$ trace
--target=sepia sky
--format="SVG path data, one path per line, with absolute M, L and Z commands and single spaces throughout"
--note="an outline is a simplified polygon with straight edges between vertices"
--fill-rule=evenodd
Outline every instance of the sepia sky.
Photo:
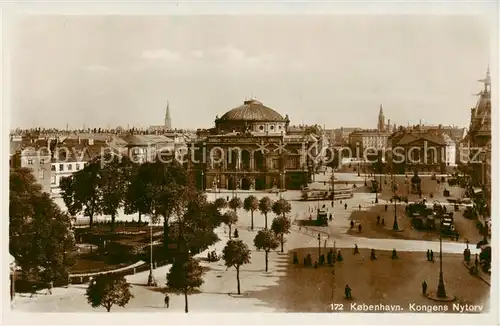
M 376 128 L 380 103 L 384 106 L 385 117 L 398 124 L 417 123 L 420 119 L 433 124 L 468 125 L 470 110 L 476 103 L 474 95 L 483 87 L 477 80 L 483 78 L 490 59 L 488 24 L 478 17 L 458 16 L 267 16 L 23 16 L 16 19 L 12 27 L 11 48 L 11 113 L 12 127 L 83 127 L 145 126 L 163 124 L 166 101 L 170 103 L 173 126 L 179 128 L 200 128 L 211 127 L 216 116 L 242 104 L 245 99 L 252 96 L 284 115 L 289 114 L 292 124 L 326 124 L 327 128 L 344 127 Z

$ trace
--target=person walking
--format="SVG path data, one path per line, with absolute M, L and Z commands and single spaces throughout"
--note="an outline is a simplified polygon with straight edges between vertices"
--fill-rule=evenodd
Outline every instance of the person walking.
M 344 205 L 345 211 L 347 208 L 347 203 L 345 203 Z
M 352 290 L 346 283 L 345 290 L 345 299 L 349 300 L 352 299 Z
M 423 296 L 427 296 L 427 284 L 425 280 L 422 283 L 422 294 Z
M 48 289 L 47 287 L 48 294 L 52 295 L 53 281 L 51 280 L 48 284 Z
M 169 308 L 169 304 L 170 298 L 168 294 L 165 294 L 164 303 L 164 307 Z

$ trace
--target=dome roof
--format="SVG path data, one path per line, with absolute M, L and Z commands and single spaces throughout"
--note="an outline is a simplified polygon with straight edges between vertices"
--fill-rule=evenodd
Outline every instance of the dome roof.
M 285 121 L 286 119 L 277 112 L 272 109 L 265 106 L 260 102 L 256 100 L 249 100 L 244 102 L 244 104 L 236 108 L 230 110 L 223 115 L 218 121 Z

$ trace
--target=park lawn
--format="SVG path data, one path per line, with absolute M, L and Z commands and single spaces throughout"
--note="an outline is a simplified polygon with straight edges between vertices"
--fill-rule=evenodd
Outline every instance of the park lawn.
M 437 304 L 421 295 L 421 284 L 425 279 L 428 284 L 428 291 L 435 291 L 438 282 L 439 270 L 439 259 L 434 263 L 426 261 L 425 253 L 419 252 L 398 252 L 399 259 L 391 260 L 391 251 L 377 251 L 377 261 L 371 261 L 369 249 L 360 249 L 360 254 L 354 255 L 352 249 L 341 249 L 344 261 L 336 263 L 335 272 L 335 283 L 331 267 L 327 265 L 316 268 L 303 266 L 302 262 L 307 253 L 311 254 L 313 262 L 318 258 L 318 248 L 299 248 L 292 250 L 298 254 L 299 264 L 293 265 L 290 258 L 288 264 L 282 266 L 286 271 L 285 276 L 279 278 L 277 285 L 268 287 L 262 291 L 251 292 L 250 296 L 264 301 L 280 310 L 291 312 L 326 312 L 331 311 L 331 303 L 343 304 L 344 311 L 349 311 L 350 303 L 383 304 L 399 304 L 408 313 L 410 303 L 423 304 Z M 490 287 L 480 279 L 470 275 L 468 271 L 463 264 L 461 255 L 453 254 L 443 254 L 443 271 L 447 293 L 456 297 L 455 303 L 484 304 L 485 309 L 489 309 Z M 353 301 L 344 300 L 344 288 L 347 283 L 352 290 Z M 453 312 L 451 308 L 452 303 L 438 303 L 449 306 L 448 312 Z M 291 251 L 288 257 L 293 257 Z
M 75 257 L 75 264 L 71 268 L 71 274 L 88 273 L 95 272 L 99 271 L 99 272 L 116 269 L 128 265 L 128 263 L 117 263 L 113 264 L 106 261 L 105 257 L 101 256 L 94 256 L 92 257 L 87 256 L 83 257 Z

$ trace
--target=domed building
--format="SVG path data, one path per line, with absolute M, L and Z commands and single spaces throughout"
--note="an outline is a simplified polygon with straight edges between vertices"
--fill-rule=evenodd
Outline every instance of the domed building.
M 190 165 L 191 170 L 195 176 L 198 187 L 205 189 L 251 190 L 282 189 L 299 189 L 309 181 L 310 172 L 312 164 L 310 158 L 305 153 L 314 140 L 306 134 L 298 135 L 288 133 L 289 121 L 288 115 L 284 116 L 260 102 L 253 99 L 244 101 L 242 105 L 229 110 L 220 117 L 215 117 L 215 127 L 207 130 L 198 130 L 198 140 L 194 145 L 198 148 L 190 152 L 195 154 L 195 158 Z

